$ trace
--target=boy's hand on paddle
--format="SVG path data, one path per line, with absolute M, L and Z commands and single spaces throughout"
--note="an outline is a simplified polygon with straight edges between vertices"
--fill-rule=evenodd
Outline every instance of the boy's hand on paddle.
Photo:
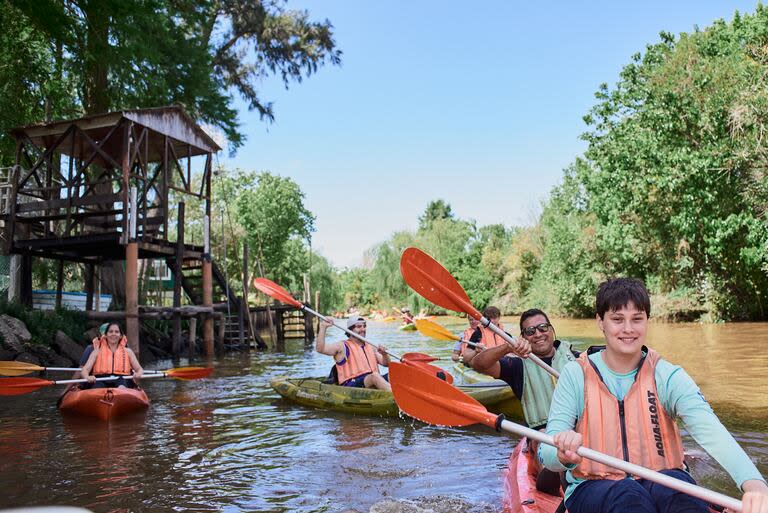
M 324 331 L 333 326 L 334 325 L 332 322 L 325 320 L 320 320 L 320 329 L 322 329 Z
M 91 384 L 95 383 L 96 379 L 94 375 L 89 375 L 84 379 L 88 380 L 86 381 Z
M 553 438 L 554 443 L 558 450 L 557 455 L 560 462 L 565 465 L 577 465 L 581 462 L 582 458 L 576 451 L 581 447 L 583 440 L 582 435 L 574 431 L 564 431 L 554 435 Z
M 765 482 L 757 480 L 747 480 L 742 486 L 744 493 L 742 500 L 742 513 L 768 513 L 768 486 Z
M 379 345 L 377 349 L 378 352 L 384 356 L 388 355 L 387 354 L 387 349 L 385 346 L 381 345 Z

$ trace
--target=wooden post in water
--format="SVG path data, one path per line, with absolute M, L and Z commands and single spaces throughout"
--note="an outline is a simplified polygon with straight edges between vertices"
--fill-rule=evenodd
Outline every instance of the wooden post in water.
M 315 291 L 315 302 L 313 306 L 315 311 L 320 312 L 320 291 L 319 289 Z M 314 317 L 313 315 L 313 317 L 317 324 L 315 325 L 317 326 L 316 330 L 319 331 L 320 324 L 320 320 L 319 317 Z
M 177 236 L 174 265 L 174 273 L 173 305 L 176 309 L 181 306 L 182 290 L 182 283 L 184 244 L 185 212 L 185 202 L 180 202 L 178 206 L 177 223 Z M 181 317 L 180 313 L 176 312 L 173 317 L 173 327 L 172 354 L 177 357 L 181 350 L 181 340 L 182 336 L 181 329 Z
M 249 249 L 247 240 L 243 240 L 243 255 L 242 280 L 243 298 L 241 304 L 241 316 L 245 321 L 244 327 L 247 331 L 249 335 L 249 340 L 247 346 L 249 351 L 251 347 L 251 344 L 256 342 L 255 333 L 251 318 L 249 306 Z M 245 342 L 241 339 L 241 343 Z
M 192 358 L 195 354 L 197 321 L 197 318 L 193 316 L 189 319 L 188 354 L 188 358 Z
M 224 348 L 224 341 L 225 337 L 226 323 L 228 318 L 225 313 L 218 313 L 214 316 L 218 322 L 218 328 L 217 332 L 216 343 L 217 349 L 221 352 Z
M 266 307 L 267 319 L 270 332 L 270 338 L 272 338 L 273 343 L 275 347 L 279 349 L 284 346 L 281 335 L 277 332 L 276 328 L 276 324 L 273 320 L 270 304 L 271 299 L 267 296 Z M 261 257 L 257 261 L 258 266 L 261 277 L 265 277 L 264 271 L 263 267 L 261 263 Z M 280 324 L 279 319 L 277 324 Z
M 204 216 L 204 250 L 202 268 L 203 302 L 203 306 L 213 306 L 212 287 L 212 266 L 210 248 L 210 215 Z M 214 356 L 214 334 L 213 317 L 210 315 L 205 315 L 203 322 L 203 336 L 204 352 L 206 356 Z
M 129 228 L 128 241 L 126 248 L 126 333 L 128 341 L 128 346 L 135 352 L 138 358 L 139 352 L 139 330 L 138 307 L 138 244 L 136 239 L 137 219 L 137 189 L 131 186 L 130 193 Z M 124 159 L 124 165 L 127 160 L 127 150 Z

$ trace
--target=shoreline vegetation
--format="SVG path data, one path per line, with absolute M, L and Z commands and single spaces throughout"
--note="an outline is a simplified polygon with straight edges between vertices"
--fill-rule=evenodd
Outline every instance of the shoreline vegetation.
M 759 3 L 755 10 L 682 34 L 665 33 L 632 57 L 613 83 L 599 86 L 594 106 L 584 115 L 587 149 L 564 170 L 562 180 L 542 203 L 540 215 L 532 226 L 478 225 L 474 220 L 457 218 L 446 200 L 430 198 L 416 230 L 398 232 L 366 252 L 362 268 L 338 269 L 310 248 L 316 218 L 304 205 L 304 193 L 292 179 L 267 171 L 217 169 L 213 184 L 212 251 L 234 289 L 238 289 L 245 243 L 252 256 L 251 276 L 265 276 L 295 292 L 308 287 L 319 295 L 321 311 L 387 309 L 397 305 L 432 314 L 443 313 L 410 291 L 399 273 L 399 258 L 405 247 L 416 246 L 433 256 L 457 278 L 477 307 L 496 306 L 507 316 L 535 306 L 560 317 L 591 318 L 596 286 L 608 277 L 627 276 L 643 279 L 653 296 L 655 320 L 710 322 L 768 320 L 768 158 L 763 134 L 768 133 L 768 9 Z M 9 92 L 0 103 L 0 166 L 14 164 L 14 144 L 7 135 L 12 127 L 58 118 L 138 106 L 184 102 L 197 119 L 207 121 L 226 135 L 233 150 L 241 143 L 227 82 L 206 82 L 211 89 L 189 93 L 190 97 L 157 96 L 156 92 L 177 90 L 161 86 L 176 69 L 163 58 L 141 67 L 145 81 L 160 84 L 149 92 L 127 87 L 137 81 L 108 69 L 133 69 L 130 61 L 119 60 L 110 44 L 100 48 L 103 54 L 88 57 L 74 34 L 109 33 L 119 41 L 132 20 L 118 17 L 99 20 L 114 30 L 79 30 L 93 20 L 81 13 L 63 13 L 56 31 L 28 8 L 5 2 L 8 28 L 0 42 L 0 80 Z M 283 78 L 286 84 L 310 76 L 318 66 L 342 62 L 329 21 L 312 23 L 293 13 L 291 30 L 311 29 L 323 46 L 317 55 L 310 44 L 295 57 L 277 56 L 272 64 L 288 65 L 302 55 L 310 60 Z M 205 56 L 230 55 L 211 38 L 208 45 L 188 49 L 201 54 L 182 81 L 195 85 L 197 76 L 209 76 Z M 202 240 L 202 210 L 191 201 L 187 206 L 186 234 L 194 244 Z M 56 262 L 34 259 L 34 288 L 44 288 L 54 278 Z M 78 264 L 66 263 L 64 290 L 82 290 L 83 270 Z M 177 25 L 164 23 L 161 9 L 149 20 L 168 31 L 169 40 L 187 41 Z M 138 45 L 151 56 L 168 54 L 152 36 Z M 140 304 L 151 300 L 150 279 L 140 278 Z M 259 39 L 262 27 L 243 31 L 242 45 Z M 244 81 L 239 90 L 260 106 L 251 83 Z M 97 90 L 107 96 L 94 97 L 93 83 L 109 84 Z M 92 69 L 82 63 L 105 62 L 104 68 Z M 217 98 L 216 109 L 207 108 L 206 98 Z M 264 296 L 254 293 L 250 303 L 264 303 Z M 210 19 L 217 20 L 223 13 L 209 12 Z
M 508 315 L 534 306 L 564 317 L 592 317 L 595 287 L 606 278 L 626 275 L 643 279 L 653 295 L 654 319 L 706 322 L 768 320 L 768 158 L 763 134 L 768 130 L 768 8 L 758 4 L 753 14 L 736 14 L 731 21 L 716 20 L 711 26 L 676 35 L 661 32 L 660 40 L 634 55 L 611 87 L 604 83 L 595 94 L 597 104 L 585 115 L 587 150 L 565 170 L 561 184 L 552 190 L 535 225 L 529 227 L 477 226 L 474 221 L 455 218 L 448 203 L 441 200 L 429 202 L 416 232 L 399 232 L 367 253 L 368 267 L 341 272 L 345 305 L 386 308 L 394 304 L 407 304 L 415 311 L 439 312 L 409 291 L 399 276 L 399 254 L 408 246 L 418 246 L 442 263 L 465 287 L 474 305 L 494 305 Z

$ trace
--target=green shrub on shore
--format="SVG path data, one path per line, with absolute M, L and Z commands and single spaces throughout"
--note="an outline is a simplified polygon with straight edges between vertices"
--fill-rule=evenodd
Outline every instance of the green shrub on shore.
M 51 311 L 33 310 L 15 302 L 1 301 L 0 306 L 0 315 L 5 314 L 20 320 L 26 325 L 31 335 L 31 343 L 50 347 L 54 340 L 57 331 L 61 331 L 77 342 L 82 342 L 83 333 L 88 329 L 87 319 L 83 312 L 76 311 L 63 308 Z

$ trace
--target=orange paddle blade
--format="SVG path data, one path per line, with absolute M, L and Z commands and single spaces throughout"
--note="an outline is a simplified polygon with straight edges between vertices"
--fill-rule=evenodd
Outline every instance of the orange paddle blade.
M 409 352 L 411 353 L 406 353 L 402 355 L 401 360 L 406 360 L 412 362 L 420 362 L 429 363 L 437 360 L 440 358 L 434 357 L 423 353 L 413 352 Z
M 41 388 L 55 384 L 54 380 L 52 381 L 34 378 L 5 378 L 0 380 L 0 395 L 7 396 L 16 395 L 20 395 L 32 392 Z
M 408 415 L 429 424 L 448 426 L 464 426 L 480 423 L 496 428 L 499 416 L 491 413 L 480 403 L 451 385 L 439 379 L 416 368 L 392 362 L 389 367 L 390 381 L 395 400 L 399 408 Z
M 418 319 L 414 321 L 419 332 L 428 337 L 440 340 L 449 340 L 454 341 L 459 340 L 461 338 L 452 333 L 444 327 L 432 321 L 424 319 Z
M 409 247 L 402 253 L 400 265 L 401 273 L 406 283 L 420 295 L 434 304 L 453 311 L 463 312 L 477 319 L 482 317 L 481 313 L 473 307 L 465 291 L 450 273 L 440 264 L 426 253 L 414 247 Z
M 255 278 L 253 281 L 254 287 L 267 295 L 284 303 L 300 308 L 304 305 L 291 296 L 289 292 L 277 284 L 270 280 L 265 278 Z
M 449 384 L 453 384 L 454 380 L 453 376 L 449 373 L 441 368 L 422 361 L 411 361 L 403 359 L 401 363 L 418 369 L 425 373 Z
M 183 367 L 181 368 L 170 369 L 164 372 L 167 376 L 182 380 L 194 380 L 208 377 L 213 371 L 213 367 Z
M 7 376 L 19 376 L 33 372 L 45 370 L 45 368 L 40 366 L 25 362 L 13 361 L 0 361 L 0 374 Z

